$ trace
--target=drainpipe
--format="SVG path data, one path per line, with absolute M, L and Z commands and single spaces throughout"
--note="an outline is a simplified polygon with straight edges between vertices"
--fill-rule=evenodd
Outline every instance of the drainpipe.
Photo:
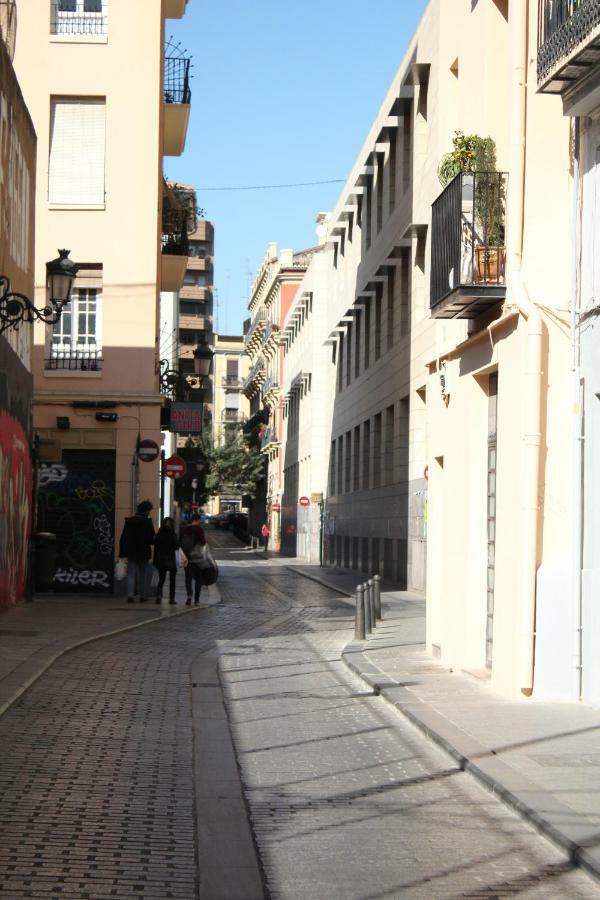
M 533 689 L 535 641 L 537 554 L 540 527 L 539 490 L 541 438 L 542 377 L 542 344 L 543 328 L 540 310 L 529 298 L 522 276 L 522 255 L 523 247 L 528 43 L 529 0 L 511 5 L 510 15 L 511 33 L 511 128 L 510 132 L 511 160 L 507 198 L 507 258 L 508 292 L 511 303 L 515 304 L 527 322 L 526 355 L 523 385 L 525 398 L 525 415 L 522 444 L 521 535 L 518 581 L 520 626 L 519 631 L 519 683 L 522 694 L 530 696 Z
M 572 575 L 573 595 L 576 625 L 574 656 L 575 660 L 577 698 L 581 701 L 583 694 L 583 601 L 582 580 L 583 558 L 583 511 L 584 477 L 583 449 L 584 445 L 584 384 L 581 377 L 580 366 L 578 310 L 579 306 L 579 248 L 580 244 L 579 201 L 580 120 L 577 116 L 574 120 L 574 143 L 571 232 L 572 263 L 571 306 L 571 367 L 573 382 L 574 416 L 573 431 L 573 518 Z

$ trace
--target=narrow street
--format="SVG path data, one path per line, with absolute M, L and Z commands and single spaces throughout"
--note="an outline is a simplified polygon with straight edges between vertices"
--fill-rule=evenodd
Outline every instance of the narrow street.
M 345 598 L 275 562 L 244 552 L 227 532 L 209 532 L 220 563 L 222 604 L 88 644 L 62 657 L 0 720 L 0 896 L 8 898 L 160 898 L 256 898 L 256 888 L 229 893 L 203 881 L 202 835 L 216 831 L 211 817 L 229 795 L 219 790 L 220 771 L 198 771 L 204 759 L 191 751 L 219 718 L 217 708 L 203 720 L 193 713 L 194 690 L 214 691 L 217 682 L 196 680 L 192 672 L 218 669 L 267 896 L 295 900 L 472 897 L 600 898 L 600 886 L 475 782 L 345 667 L 339 654 L 351 636 L 352 610 Z M 237 866 L 235 842 L 224 840 L 221 866 Z M 213 782 L 212 803 L 199 802 L 198 778 Z

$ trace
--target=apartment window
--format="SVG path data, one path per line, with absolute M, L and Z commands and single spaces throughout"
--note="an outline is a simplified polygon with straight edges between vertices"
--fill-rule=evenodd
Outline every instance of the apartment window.
M 352 436 L 350 431 L 348 431 L 345 436 L 345 491 L 350 493 L 351 489 L 351 436 Z
M 384 161 L 385 157 L 383 153 L 376 153 L 377 169 L 377 189 L 376 208 L 377 230 L 378 234 L 381 231 L 383 223 L 384 187 Z
M 238 359 L 226 359 L 226 370 L 227 378 L 237 379 L 239 372 L 239 363 Z
M 226 392 L 225 397 L 225 407 L 228 409 L 239 410 L 239 401 L 240 397 L 238 392 Z
M 196 258 L 206 258 L 207 254 L 207 242 L 201 241 L 190 241 L 189 245 L 188 256 Z
M 353 330 L 352 323 L 348 324 L 345 342 L 346 350 L 346 385 L 350 385 L 352 378 L 352 334 Z
M 100 317 L 101 290 L 97 288 L 73 288 L 70 304 L 64 308 L 60 319 L 54 324 L 50 341 L 50 354 L 46 364 L 47 369 L 93 370 L 101 368 L 101 340 Z
M 374 416 L 373 452 L 373 487 L 379 487 L 381 483 L 381 460 L 382 438 L 382 417 L 380 413 Z
M 51 122 L 49 164 L 48 199 L 51 205 L 75 207 L 103 207 L 105 200 L 105 101 L 82 98 L 60 98 L 51 100 Z
M 355 426 L 353 434 L 353 490 L 357 492 L 360 488 L 360 426 Z
M 342 495 L 343 489 L 343 478 L 344 474 L 343 465 L 343 445 L 344 441 L 343 436 L 338 437 L 337 448 L 338 453 L 337 462 L 337 493 Z
M 354 377 L 358 378 L 360 374 L 360 370 L 361 338 L 362 311 L 359 308 L 356 312 L 355 321 L 355 330 L 354 367 Z
M 399 129 L 396 127 L 392 129 L 390 137 L 389 160 L 389 205 L 388 212 L 390 215 L 394 212 L 396 200 L 396 176 L 398 149 Z
M 186 272 L 184 276 L 184 285 L 189 286 L 193 286 L 202 287 L 208 285 L 207 273 L 203 272 Z
M 387 349 L 389 350 L 393 347 L 394 341 L 395 315 L 395 292 L 396 288 L 395 267 L 390 267 L 387 285 Z
M 195 302 L 186 301 L 180 302 L 179 309 L 180 315 L 204 315 L 206 312 L 206 303 L 202 301 Z
M 370 350 L 371 328 L 371 312 L 370 305 L 367 305 L 365 309 L 364 343 L 364 369 L 367 370 L 370 364 Z
M 338 349 L 338 393 L 342 391 L 343 387 L 344 361 L 344 335 L 340 334 Z
M 336 457 L 336 444 L 335 440 L 332 440 L 330 448 L 330 472 L 329 493 L 334 496 L 336 492 L 336 473 L 335 469 Z
M 389 485 L 394 483 L 394 441 L 395 419 L 395 407 L 392 405 L 386 409 L 385 434 L 385 483 Z
M 382 286 L 380 282 L 378 282 L 376 288 L 376 295 L 374 299 L 375 311 L 374 357 L 376 362 L 381 357 L 381 341 L 382 319 Z
M 362 457 L 363 479 L 363 490 L 367 490 L 371 487 L 370 480 L 370 460 L 371 456 L 370 449 L 370 420 L 366 420 L 363 424 L 363 452 Z
M 51 9 L 52 33 L 57 34 L 79 35 L 84 34 L 106 34 L 106 0 L 52 0 Z

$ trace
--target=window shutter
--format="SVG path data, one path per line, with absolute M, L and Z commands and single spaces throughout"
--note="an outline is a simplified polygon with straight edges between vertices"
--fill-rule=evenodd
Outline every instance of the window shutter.
M 239 394 L 235 393 L 226 393 L 225 404 L 226 409 L 232 409 L 239 410 Z
M 238 359 L 227 359 L 226 363 L 227 369 L 227 377 L 238 377 Z
M 49 203 L 77 206 L 104 205 L 105 149 L 105 101 L 69 98 L 52 101 L 49 171 Z

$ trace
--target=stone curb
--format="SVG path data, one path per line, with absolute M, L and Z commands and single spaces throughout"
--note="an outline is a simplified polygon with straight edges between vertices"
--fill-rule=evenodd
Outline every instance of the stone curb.
M 9 698 L 0 705 L 0 717 L 4 715 L 21 696 L 60 658 L 70 652 L 84 645 L 110 637 L 151 624 L 169 621 L 182 615 L 209 608 L 220 603 L 222 599 L 218 587 L 214 585 L 210 587 L 217 596 L 213 601 L 195 606 L 185 607 L 179 610 L 172 612 L 167 616 L 156 616 L 146 619 L 142 622 L 135 623 L 90 636 L 73 642 L 55 653 L 47 660 L 41 664 L 40 668 L 21 685 Z
M 593 827 L 590 823 L 572 824 L 574 811 L 560 802 L 555 796 L 542 789 L 499 758 L 493 749 L 487 748 L 408 691 L 404 685 L 386 674 L 366 656 L 367 642 L 353 640 L 342 649 L 341 658 L 348 667 L 413 724 L 454 759 L 462 770 L 470 773 L 485 787 L 518 813 L 538 831 L 567 853 L 571 862 L 583 868 L 596 878 L 600 880 L 600 849 L 598 840 L 589 840 Z
M 322 578 L 305 572 L 295 568 L 292 566 L 285 565 L 284 568 L 309 580 L 313 581 L 346 597 L 352 597 L 353 594 Z

